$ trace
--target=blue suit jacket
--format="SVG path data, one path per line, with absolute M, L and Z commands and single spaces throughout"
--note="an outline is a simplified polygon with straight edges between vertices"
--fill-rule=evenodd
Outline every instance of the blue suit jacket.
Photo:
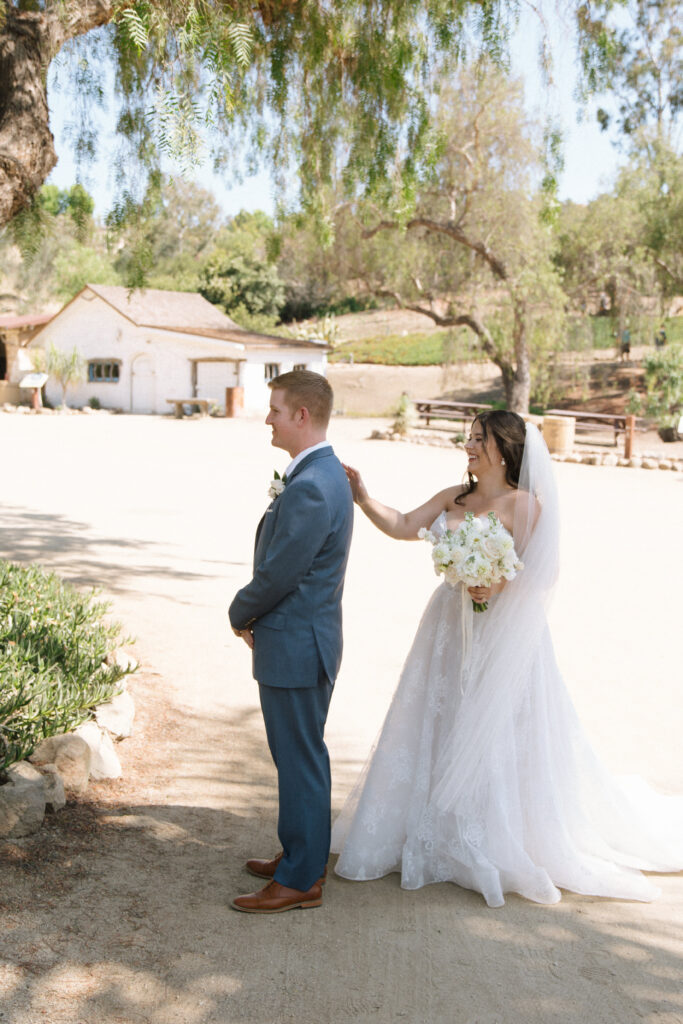
M 263 685 L 285 687 L 311 687 L 318 684 L 321 666 L 332 683 L 336 679 L 342 656 L 342 621 L 341 602 L 353 522 L 353 501 L 344 469 L 331 448 L 327 447 L 308 454 L 294 469 L 283 492 L 269 506 L 257 528 L 253 580 L 237 593 L 229 609 L 230 622 L 237 630 L 251 626 L 254 634 L 253 675 Z

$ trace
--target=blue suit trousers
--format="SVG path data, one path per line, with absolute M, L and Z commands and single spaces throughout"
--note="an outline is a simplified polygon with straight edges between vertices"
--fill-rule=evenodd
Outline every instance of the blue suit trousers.
M 329 856 L 331 824 L 331 780 L 329 756 L 324 739 L 324 730 L 334 685 L 323 675 L 317 686 L 297 688 L 275 687 L 259 684 L 260 699 L 270 751 L 277 769 L 279 793 L 278 835 L 284 853 L 274 877 L 279 884 L 306 892 L 322 875 Z

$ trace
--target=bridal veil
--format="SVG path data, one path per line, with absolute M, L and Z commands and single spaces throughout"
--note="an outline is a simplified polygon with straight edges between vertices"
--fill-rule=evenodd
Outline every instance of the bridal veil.
M 459 618 L 472 613 L 471 600 L 462 587 L 438 586 L 424 614 L 373 754 L 333 829 L 333 850 L 342 852 L 335 870 L 346 878 L 367 879 L 400 870 L 404 888 L 417 888 L 430 882 L 451 881 L 481 892 L 492 907 L 502 905 L 505 892 L 515 892 L 541 903 L 557 902 L 561 889 L 620 898 L 652 899 L 658 890 L 640 871 L 675 871 L 683 868 L 683 799 L 658 795 L 641 780 L 613 778 L 600 762 L 584 734 L 556 663 L 546 615 L 559 570 L 559 507 L 552 462 L 536 426 L 527 426 L 513 534 L 524 568 L 490 603 L 487 611 L 473 616 L 471 645 L 463 659 Z

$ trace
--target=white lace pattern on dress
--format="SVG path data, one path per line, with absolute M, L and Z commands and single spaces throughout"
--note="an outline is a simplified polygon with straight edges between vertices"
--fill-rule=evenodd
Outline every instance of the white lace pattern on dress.
M 562 890 L 649 901 L 658 891 L 637 869 L 669 871 L 683 868 L 683 799 L 660 797 L 639 780 L 625 782 L 611 777 L 598 761 L 582 731 L 558 669 L 544 616 L 518 649 L 519 670 L 503 671 L 492 654 L 498 629 L 507 629 L 515 606 L 492 598 L 488 611 L 474 616 L 470 675 L 464 688 L 460 676 L 460 601 L 470 599 L 461 586 L 453 588 L 444 583 L 437 588 L 424 613 L 381 732 L 366 767 L 333 828 L 332 849 L 340 854 L 335 871 L 348 879 L 368 880 L 398 871 L 404 888 L 416 889 L 430 883 L 448 881 L 482 893 L 489 906 L 501 906 L 508 891 L 540 903 L 556 903 Z M 443 513 L 431 529 L 445 530 Z

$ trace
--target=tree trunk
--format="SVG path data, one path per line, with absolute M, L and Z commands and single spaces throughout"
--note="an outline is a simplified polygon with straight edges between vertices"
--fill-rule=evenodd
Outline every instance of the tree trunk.
M 527 310 L 525 302 L 517 297 L 513 297 L 513 337 L 515 357 L 515 368 L 513 372 L 505 383 L 506 391 L 506 399 L 508 410 L 524 415 L 528 414 L 529 408 L 531 381 L 531 375 L 529 353 L 527 343 Z
M 0 227 L 6 224 L 21 210 L 27 207 L 57 162 L 52 134 L 49 127 L 49 115 L 46 91 L 47 67 L 66 40 L 112 20 L 112 5 L 104 0 L 67 0 L 63 3 L 47 3 L 44 12 L 21 11 L 9 5 L 5 9 L 5 19 L 0 28 Z
M 56 163 L 53 138 L 49 128 L 42 32 L 44 19 L 40 16 L 17 11 L 9 6 L 0 38 L 0 224 L 5 224 L 19 211 L 29 205 L 31 199 Z
M 494 364 L 499 367 L 503 380 L 508 410 L 524 415 L 528 414 L 531 388 L 530 359 L 527 344 L 527 305 L 515 291 L 504 264 L 484 242 L 468 237 L 464 231 L 451 223 L 441 223 L 425 218 L 416 218 L 407 224 L 407 229 L 418 227 L 432 233 L 442 233 L 474 251 L 488 264 L 494 276 L 504 283 L 511 298 L 513 310 L 513 331 L 514 363 L 508 361 L 499 355 L 492 335 L 479 316 L 471 314 L 440 316 L 435 310 L 417 303 L 404 303 L 398 291 L 382 288 L 372 288 L 375 294 L 392 297 L 399 307 L 419 312 L 429 317 L 440 326 L 466 325 L 476 334 L 483 349 Z M 381 230 L 398 230 L 398 221 L 381 221 L 372 228 L 362 230 L 362 238 L 371 238 Z
M 528 378 L 520 378 L 519 372 L 508 365 L 505 369 L 500 366 L 503 379 L 507 409 L 524 416 L 528 413 L 530 396 L 530 382 Z

